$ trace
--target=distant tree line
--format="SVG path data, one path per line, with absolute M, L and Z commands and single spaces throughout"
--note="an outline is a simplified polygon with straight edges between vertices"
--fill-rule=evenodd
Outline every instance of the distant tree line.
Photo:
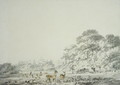
M 8 77 L 10 75 L 19 73 L 18 72 L 18 71 L 16 67 L 17 66 L 15 66 L 10 63 L 3 63 L 5 64 L 0 64 L 0 74 L 1 76 L 0 77 Z

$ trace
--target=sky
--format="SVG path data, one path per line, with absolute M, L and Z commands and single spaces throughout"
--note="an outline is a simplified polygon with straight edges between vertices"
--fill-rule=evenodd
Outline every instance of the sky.
M 0 63 L 10 62 L 11 63 L 16 63 L 20 61 L 26 61 L 31 60 L 38 61 L 41 59 L 53 60 L 55 62 L 61 58 L 63 54 L 63 49 L 75 43 L 77 37 L 84 31 L 88 29 L 96 29 L 99 33 L 103 35 L 110 34 L 120 35 L 120 0 L 0 0 Z

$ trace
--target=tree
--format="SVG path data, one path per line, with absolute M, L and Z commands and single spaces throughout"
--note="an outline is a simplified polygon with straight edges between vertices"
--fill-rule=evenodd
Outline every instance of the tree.
M 69 55 L 66 53 L 68 52 L 64 53 L 63 57 L 60 59 L 64 59 L 65 62 L 63 63 L 65 64 L 69 63 L 67 62 L 69 59 Z
M 0 67 L 0 75 L 13 74 L 19 73 L 18 72 L 18 71 L 16 67 L 16 66 L 11 65 L 11 63 L 3 63 L 5 64 L 1 64 Z
M 76 51 L 75 51 L 77 47 L 76 45 L 72 45 L 69 47 L 64 49 L 64 53 L 62 59 L 66 60 L 65 61 L 65 65 L 66 64 L 69 62 L 75 61 L 74 60 L 76 55 Z
M 120 52 L 118 51 L 114 51 L 110 53 L 109 56 L 105 61 L 106 62 L 105 64 L 107 67 L 109 63 L 110 68 L 112 68 L 116 70 L 120 69 L 119 65 L 120 67 Z
M 119 36 L 115 36 L 112 34 L 108 34 L 107 36 L 106 34 L 105 47 L 106 52 L 107 51 L 116 47 L 120 46 L 120 37 Z
M 109 67 L 110 66 L 116 69 L 118 69 L 120 65 L 120 60 L 118 55 L 120 51 L 120 37 L 118 36 L 112 35 L 114 34 L 109 34 L 105 36 L 105 37 L 101 35 L 95 30 L 91 29 L 92 30 L 87 30 L 82 33 L 82 35 L 78 36 L 76 39 L 76 44 L 73 45 L 68 48 L 67 47 L 64 51 L 63 59 L 64 58 L 67 63 L 68 64 L 73 63 L 71 64 L 75 64 L 75 62 L 77 67 L 80 63 L 79 62 L 87 61 L 88 66 L 92 68 L 93 68 L 94 71 L 96 71 L 96 68 L 100 68 L 100 69 L 105 67 L 105 66 Z M 113 54 L 112 53 L 113 49 L 115 51 L 117 55 Z M 114 58 L 115 55 L 116 57 Z M 107 63 L 109 64 L 106 64 Z
M 104 39 L 105 38 L 101 35 L 95 30 L 86 30 L 88 31 L 84 31 L 82 34 L 82 36 L 79 36 L 77 39 L 77 44 L 80 45 L 79 49 L 79 51 L 80 49 L 83 54 L 85 58 L 83 59 L 87 59 L 89 62 L 89 64 L 90 62 L 92 66 L 95 66 L 95 62 L 97 59 L 97 54 L 101 49 L 100 45 L 99 44 L 100 41 Z

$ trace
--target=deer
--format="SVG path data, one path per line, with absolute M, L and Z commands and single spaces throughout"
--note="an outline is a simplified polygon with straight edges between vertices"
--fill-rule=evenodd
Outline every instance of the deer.
M 63 72 L 63 74 L 60 74 L 60 79 L 64 80 L 65 76 L 66 76 L 66 72 Z
M 58 75 L 55 74 L 59 73 L 55 70 L 53 75 L 46 73 L 47 74 L 46 77 L 49 82 L 51 82 L 51 80 L 54 81 L 56 80 L 56 76 Z

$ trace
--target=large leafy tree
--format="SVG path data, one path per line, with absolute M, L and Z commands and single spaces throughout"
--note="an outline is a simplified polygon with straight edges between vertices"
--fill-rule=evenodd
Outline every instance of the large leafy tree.
M 86 30 L 88 31 L 84 31 L 82 34 L 82 36 L 79 36 L 77 39 L 77 43 L 79 46 L 80 44 L 79 49 L 83 54 L 85 58 L 83 58 L 89 61 L 89 64 L 90 62 L 92 66 L 95 66 L 95 61 L 97 61 L 97 54 L 101 49 L 100 45 L 99 44 L 100 41 L 103 40 L 103 36 L 99 34 L 96 30 Z
M 67 47 L 64 51 L 64 54 L 62 58 L 64 58 L 67 64 L 73 63 L 74 65 L 76 61 L 76 65 L 75 66 L 79 65 L 79 62 L 86 61 L 87 61 L 87 62 L 89 66 L 89 67 L 94 68 L 94 72 L 96 67 L 97 68 L 101 67 L 99 68 L 103 67 L 101 68 L 107 67 L 111 68 L 111 67 L 115 69 L 120 69 L 119 67 L 120 65 L 120 55 L 119 57 L 120 49 L 120 37 L 118 36 L 114 36 L 113 34 L 109 34 L 104 37 L 105 36 L 100 35 L 97 31 L 92 29 L 93 30 L 87 30 L 82 33 L 83 34 L 78 37 L 77 36 L 76 42 L 77 43 L 73 45 L 68 48 Z

